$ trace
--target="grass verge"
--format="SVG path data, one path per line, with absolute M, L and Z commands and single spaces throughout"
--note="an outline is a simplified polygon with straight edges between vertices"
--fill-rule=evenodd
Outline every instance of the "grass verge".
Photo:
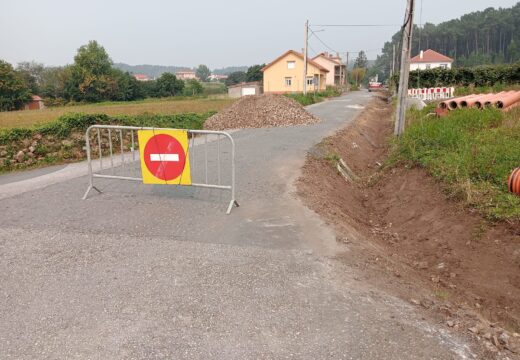
M 286 94 L 286 96 L 293 99 L 299 103 L 303 106 L 307 106 L 316 103 L 320 102 L 327 98 L 339 96 L 341 95 L 341 90 L 331 87 L 326 90 L 321 92 L 310 92 L 305 95 L 301 93 L 290 94 Z
M 436 178 L 445 183 L 449 196 L 462 200 L 465 204 L 477 209 L 489 219 L 520 223 L 520 197 L 509 193 L 507 187 L 507 180 L 512 170 L 520 165 L 520 108 L 504 113 L 494 109 L 483 110 L 467 109 L 450 112 L 448 116 L 440 118 L 426 116 L 432 107 L 427 107 L 420 111 L 411 109 L 408 117 L 410 125 L 404 135 L 396 142 L 391 159 L 395 163 L 403 163 L 409 166 L 423 167 Z

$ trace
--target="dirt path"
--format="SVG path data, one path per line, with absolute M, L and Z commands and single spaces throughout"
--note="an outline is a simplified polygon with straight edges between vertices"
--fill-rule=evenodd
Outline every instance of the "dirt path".
M 297 190 L 308 206 L 318 213 L 342 235 L 341 240 L 352 250 L 343 255 L 343 260 L 365 270 L 367 275 L 363 280 L 381 287 L 421 307 L 433 310 L 437 320 L 456 331 L 473 333 L 489 356 L 520 354 L 520 235 L 505 225 L 493 225 L 453 202 L 448 201 L 438 185 L 421 169 L 386 168 L 384 164 L 389 152 L 389 139 L 393 129 L 391 109 L 384 98 L 372 102 L 353 125 L 324 140 L 309 153 Z M 354 183 L 347 183 L 335 167 L 339 158 L 343 158 L 360 180 Z

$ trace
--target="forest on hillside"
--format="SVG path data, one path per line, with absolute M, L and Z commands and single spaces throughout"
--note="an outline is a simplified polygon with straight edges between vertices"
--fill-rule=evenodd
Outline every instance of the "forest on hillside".
M 520 1 L 517 4 L 510 8 L 488 8 L 484 10 L 466 14 L 459 18 L 444 22 L 437 25 L 426 23 L 421 27 L 414 25 L 412 51 L 412 56 L 418 54 L 420 50 L 432 49 L 455 59 L 454 65 L 460 67 L 469 67 L 488 64 L 507 64 L 520 61 Z M 378 73 L 381 79 L 387 78 L 391 71 L 394 45 L 396 49 L 396 70 L 399 66 L 402 33 L 400 31 L 393 35 L 391 41 L 386 42 L 372 69 L 371 73 Z

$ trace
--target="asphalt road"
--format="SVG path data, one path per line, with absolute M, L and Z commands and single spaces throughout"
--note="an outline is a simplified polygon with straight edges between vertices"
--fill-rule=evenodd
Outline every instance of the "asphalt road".
M 102 181 L 97 184 L 105 193 L 80 200 L 88 184 L 87 177 L 76 171 L 76 176 L 53 176 L 53 172 L 28 173 L 18 178 L 0 179 L 0 188 L 10 185 L 8 195 L 1 199 L 0 236 L 0 354 L 2 359 L 461 359 L 473 357 L 464 342 L 427 323 L 407 304 L 356 280 L 357 270 L 334 260 L 334 255 L 349 248 L 336 245 L 334 232 L 295 198 L 293 186 L 308 149 L 352 120 L 370 99 L 369 93 L 359 92 L 308 108 L 324 120 L 317 125 L 282 128 L 241 130 L 233 134 L 237 145 L 237 200 L 242 204 L 228 216 L 224 214 L 229 194 L 213 190 L 144 185 L 120 181 Z M 30 181 L 46 186 L 28 192 Z M 192 166 L 199 161 L 202 153 L 198 148 Z M 215 143 L 210 143 L 209 152 L 215 154 Z M 194 176 L 200 176 L 200 167 L 195 167 Z

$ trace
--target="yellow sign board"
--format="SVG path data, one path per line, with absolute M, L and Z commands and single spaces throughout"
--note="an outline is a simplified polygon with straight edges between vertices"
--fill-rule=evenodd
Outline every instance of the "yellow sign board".
M 188 133 L 182 130 L 161 130 L 138 130 L 138 136 L 141 167 L 143 183 L 148 184 L 162 184 L 185 185 L 191 185 L 191 178 L 189 158 Z

